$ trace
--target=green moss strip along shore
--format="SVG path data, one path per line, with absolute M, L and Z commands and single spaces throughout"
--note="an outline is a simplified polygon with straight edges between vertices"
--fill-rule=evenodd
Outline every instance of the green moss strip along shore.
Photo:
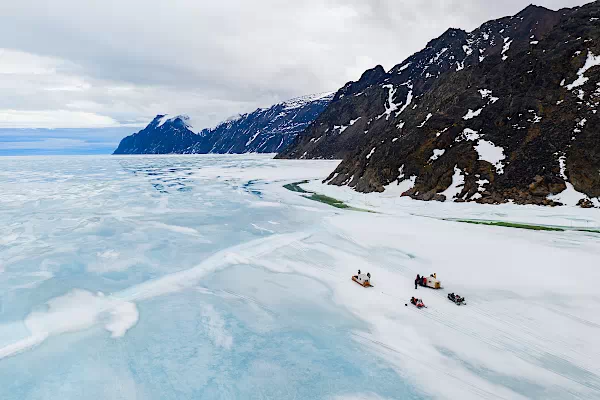
M 467 220 L 466 220 L 451 220 L 454 221 L 475 224 L 495 226 L 508 227 L 513 228 L 533 230 L 542 231 L 574 231 L 592 233 L 600 234 L 600 229 L 580 228 L 582 227 L 551 226 L 537 225 L 498 221 Z
M 344 209 L 352 208 L 340 200 L 331 197 L 315 193 L 314 193 L 310 196 L 304 196 L 312 200 L 321 202 L 332 206 L 337 208 Z
M 565 229 L 557 227 L 553 227 L 538 225 L 523 224 L 507 222 L 499 221 L 487 221 L 465 220 L 456 220 L 459 222 L 475 224 L 506 227 L 522 229 L 534 230 L 541 231 L 565 231 Z
M 296 182 L 284 185 L 284 188 L 293 192 L 300 193 L 304 194 L 303 198 L 304 197 L 311 200 L 316 201 L 341 209 L 346 209 L 356 211 L 364 212 L 375 213 L 374 211 L 353 207 L 348 205 L 342 201 L 331 197 L 306 190 L 298 185 L 309 183 L 306 179 L 304 181 Z
M 560 227 L 527 224 L 499 221 L 472 220 L 464 219 L 444 219 L 450 221 L 482 225 L 495 226 L 540 231 L 550 231 L 563 232 L 568 230 L 600 234 L 600 230 L 596 229 Z M 324 195 L 303 189 L 300 185 L 310 183 L 307 180 L 287 184 L 282 187 L 295 193 L 301 193 L 305 198 L 327 204 L 336 208 L 371 213 L 378 213 L 375 211 L 352 207 L 340 200 Z
M 305 190 L 298 185 L 303 184 L 305 184 L 309 182 L 305 180 L 306 181 L 303 181 L 287 184 L 283 186 L 286 189 L 294 192 L 303 193 L 312 193 Z
M 600 230 L 594 229 L 577 228 L 573 230 L 582 232 L 595 233 L 600 234 Z

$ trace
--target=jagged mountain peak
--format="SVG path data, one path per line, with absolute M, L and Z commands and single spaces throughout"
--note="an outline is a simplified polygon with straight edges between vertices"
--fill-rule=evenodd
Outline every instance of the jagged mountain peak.
M 361 92 L 374 84 L 378 83 L 387 76 L 386 72 L 380 64 L 370 69 L 367 70 L 363 73 L 358 81 L 351 81 L 345 84 L 334 96 L 332 101 L 336 101 L 345 96 L 348 96 L 360 93 Z
M 283 149 L 319 115 L 333 97 L 333 93 L 320 93 L 291 99 L 274 105 L 268 108 L 259 108 L 252 112 L 231 117 L 212 128 L 199 130 L 199 125 L 186 115 L 157 115 L 145 129 L 122 140 L 114 154 L 152 154 L 181 153 L 185 154 L 261 152 L 266 153 L 276 152 Z
M 461 29 L 453 28 L 448 28 L 443 34 L 436 38 L 429 41 L 424 49 L 433 48 L 439 44 L 443 45 L 445 43 L 449 41 L 458 40 L 463 40 L 467 37 L 467 32 Z
M 150 122 L 149 126 L 153 126 L 159 128 L 166 129 L 166 127 L 171 128 L 183 128 L 193 130 L 194 126 L 190 117 L 190 116 L 183 114 L 176 115 L 166 114 L 159 114 Z
M 532 4 L 529 4 L 529 5 L 515 15 L 515 17 L 520 17 L 528 15 L 537 14 L 543 12 L 556 12 L 545 7 Z

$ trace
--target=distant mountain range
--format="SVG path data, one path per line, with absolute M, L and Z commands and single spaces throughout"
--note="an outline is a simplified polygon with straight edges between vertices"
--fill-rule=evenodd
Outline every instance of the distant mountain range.
M 600 206 L 600 120 L 597 112 L 600 101 L 600 2 L 596 1 L 585 6 L 555 11 L 531 5 L 516 15 L 487 22 L 471 32 L 451 28 L 424 48 L 387 72 L 380 66 L 367 70 L 357 82 L 350 82 L 340 89 L 320 116 L 280 154 L 279 158 L 319 158 L 344 160 L 326 181 L 335 185 L 347 185 L 361 192 L 382 191 L 390 185 L 398 185 L 407 197 L 424 200 L 476 201 L 481 203 L 556 204 L 578 204 L 584 207 Z
M 144 129 L 122 140 L 113 154 L 166 154 L 245 153 L 249 152 L 264 153 L 275 153 L 283 150 L 302 132 L 310 125 L 325 108 L 333 97 L 333 93 L 324 93 L 296 98 L 265 109 L 258 109 L 251 113 L 238 116 L 221 123 L 214 128 L 197 131 L 187 116 L 177 116 L 159 115 Z

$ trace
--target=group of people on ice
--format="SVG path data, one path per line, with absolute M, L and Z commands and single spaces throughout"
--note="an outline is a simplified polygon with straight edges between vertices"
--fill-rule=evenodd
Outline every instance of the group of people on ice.
M 428 277 L 417 274 L 414 283 L 417 290 L 419 286 L 423 287 L 427 287 L 435 289 L 441 289 L 441 283 L 438 279 L 435 272 Z M 466 304 L 465 299 L 457 294 L 449 293 L 447 297 L 451 301 L 458 305 Z M 426 307 L 421 299 L 411 297 L 410 302 L 418 308 Z
M 440 289 L 441 287 L 441 283 L 437 278 L 436 273 L 434 273 L 427 277 L 424 275 L 417 274 L 415 281 L 414 280 L 415 285 L 415 289 L 417 289 L 419 285 L 420 286 L 425 287 L 429 287 L 435 289 Z
M 436 272 L 427 277 L 417 274 L 415 281 L 415 289 L 418 289 L 418 286 L 426 287 L 434 289 L 441 289 L 441 283 L 437 278 Z M 360 269 L 357 274 L 350 277 L 353 281 L 366 288 L 373 287 L 371 283 L 371 273 L 362 274 Z M 449 293 L 447 297 L 451 301 L 458 305 L 466 304 L 464 299 L 465 298 L 453 293 Z M 410 300 L 410 303 L 418 308 L 427 308 L 423 302 L 423 300 L 413 296 Z

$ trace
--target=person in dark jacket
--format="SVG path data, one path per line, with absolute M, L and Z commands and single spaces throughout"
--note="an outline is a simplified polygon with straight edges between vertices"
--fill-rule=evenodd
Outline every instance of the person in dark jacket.
M 419 288 L 418 287 L 418 283 L 419 283 L 421 279 L 419 274 L 417 274 L 415 281 L 415 289 Z

